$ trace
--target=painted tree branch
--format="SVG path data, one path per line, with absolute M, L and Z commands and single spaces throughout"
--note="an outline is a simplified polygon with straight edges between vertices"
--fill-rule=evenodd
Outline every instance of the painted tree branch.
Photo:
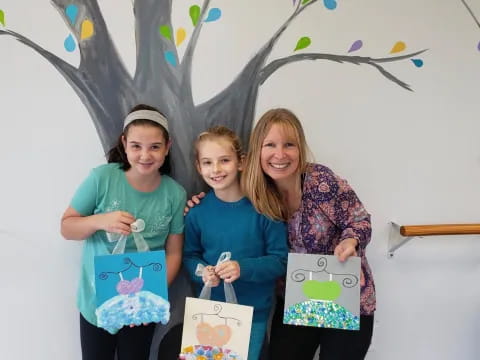
M 220 93 L 216 95 L 209 100 L 199 106 L 200 111 L 208 111 L 208 108 L 216 104 L 225 104 L 226 107 L 229 102 L 225 102 L 227 94 L 238 93 L 235 89 L 239 89 L 239 84 L 250 87 L 252 93 L 258 94 L 258 88 L 263 82 L 258 76 L 273 48 L 281 36 L 288 27 L 292 21 L 310 6 L 317 2 L 319 0 L 313 0 L 305 5 L 301 6 L 301 0 L 299 0 L 294 11 L 280 26 L 270 39 L 264 44 L 256 54 L 245 66 L 235 80 Z M 239 134 L 243 134 L 247 132 L 251 129 L 251 122 L 253 122 L 253 118 L 254 108 L 252 114 L 252 118 L 247 118 L 242 121 L 246 122 L 244 129 L 236 129 Z M 207 125 L 210 126 L 216 121 L 211 119 Z M 249 79 L 250 81 L 247 86 L 243 79 Z M 255 106 L 255 103 L 251 106 Z
M 461 1 L 468 11 L 474 20 L 477 26 L 480 28 L 480 24 L 479 20 L 478 20 L 473 12 L 465 0 L 461 0 Z
M 172 29 L 171 17 L 172 11 L 172 0 L 135 0 L 134 7 L 135 29 L 137 49 L 136 58 L 136 67 L 134 79 L 135 86 L 142 102 L 156 104 L 166 112 L 173 105 L 170 100 L 169 93 L 177 93 L 180 87 L 181 70 L 166 63 L 164 52 L 171 51 L 178 60 L 177 50 L 173 38 L 169 40 L 160 35 L 159 30 L 160 26 L 167 26 Z M 168 100 L 159 104 L 159 100 L 166 98 Z
M 400 56 L 384 58 L 376 58 L 356 56 L 339 55 L 318 53 L 310 53 L 298 54 L 275 60 L 270 63 L 260 72 L 260 83 L 262 84 L 276 71 L 283 66 L 294 62 L 308 60 L 326 60 L 341 63 L 351 63 L 357 65 L 366 64 L 374 67 L 384 76 L 389 80 L 406 89 L 412 91 L 409 85 L 399 79 L 379 65 L 381 63 L 395 62 L 411 58 L 426 51 L 427 49 Z
M 203 24 L 204 19 L 210 4 L 210 0 L 204 0 L 199 17 L 188 43 L 186 50 L 183 57 L 181 66 L 183 71 L 182 84 L 181 88 L 182 94 L 185 100 L 190 101 L 193 106 L 193 99 L 191 83 L 192 73 L 193 56 L 200 34 Z

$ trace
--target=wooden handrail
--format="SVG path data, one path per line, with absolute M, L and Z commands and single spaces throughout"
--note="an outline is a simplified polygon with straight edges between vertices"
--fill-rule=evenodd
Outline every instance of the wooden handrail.
M 422 236 L 445 235 L 455 235 L 476 234 L 480 234 L 480 224 L 439 224 L 437 225 L 405 225 L 400 227 L 400 234 L 403 236 Z

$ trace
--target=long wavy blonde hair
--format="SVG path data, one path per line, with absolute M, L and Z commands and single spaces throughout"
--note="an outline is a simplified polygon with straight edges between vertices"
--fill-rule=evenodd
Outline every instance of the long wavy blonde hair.
M 281 108 L 272 109 L 264 113 L 255 126 L 250 138 L 249 144 L 249 148 L 243 173 L 241 179 L 241 185 L 243 190 L 258 212 L 263 214 L 274 220 L 287 221 L 290 216 L 287 205 L 283 199 L 275 183 L 263 170 L 261 164 L 261 153 L 264 140 L 273 125 L 280 125 L 286 133 L 294 140 L 298 147 L 299 151 L 299 165 L 297 171 L 299 178 L 305 170 L 310 152 L 306 143 L 304 131 L 300 122 L 294 113 L 287 109 Z

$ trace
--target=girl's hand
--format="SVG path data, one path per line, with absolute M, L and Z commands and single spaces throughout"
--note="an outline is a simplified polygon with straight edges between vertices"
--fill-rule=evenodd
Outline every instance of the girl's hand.
M 215 273 L 214 267 L 210 265 L 209 265 L 204 268 L 202 276 L 203 282 L 211 287 L 215 287 L 219 285 L 220 281 L 220 279 Z
M 238 262 L 237 261 L 233 261 L 229 260 L 231 261 L 227 261 L 220 264 L 215 267 L 215 273 L 222 279 L 227 283 L 231 283 L 240 277 L 240 267 Z
M 192 208 L 197 205 L 200 204 L 202 198 L 204 198 L 206 194 L 203 192 L 198 193 L 200 194 L 194 195 L 193 194 L 192 199 L 187 201 L 187 206 L 185 206 L 184 211 L 184 216 L 189 212 L 190 208 Z
M 344 262 L 346 260 L 351 256 L 357 256 L 356 247 L 358 245 L 358 241 L 356 239 L 352 238 L 348 238 L 343 240 L 335 247 L 334 253 L 337 257 L 340 262 Z
M 131 231 L 130 225 L 136 220 L 130 213 L 123 211 L 108 212 L 110 213 L 99 214 L 100 218 L 100 228 L 105 231 L 111 233 L 116 233 L 124 235 L 130 235 Z

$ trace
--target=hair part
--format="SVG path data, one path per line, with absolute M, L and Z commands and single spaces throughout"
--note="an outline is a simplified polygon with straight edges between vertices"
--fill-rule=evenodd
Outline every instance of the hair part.
M 263 147 L 263 143 L 273 125 L 279 125 L 288 136 L 292 136 L 292 139 L 298 147 L 299 151 L 299 165 L 297 171 L 298 177 L 305 171 L 310 155 L 302 125 L 294 113 L 288 109 L 282 108 L 272 109 L 263 114 L 255 126 L 250 136 L 249 147 L 245 166 L 241 180 L 242 189 L 249 198 L 257 211 L 274 220 L 283 221 L 287 221 L 290 215 L 288 211 L 288 207 L 275 183 L 263 170 L 261 164 L 261 152 Z
M 122 170 L 127 171 L 131 166 L 128 160 L 123 143 L 123 137 L 128 138 L 129 129 L 135 126 L 146 126 L 155 127 L 161 130 L 166 143 L 167 145 L 170 141 L 170 136 L 168 131 L 160 124 L 154 121 L 146 119 L 138 119 L 129 123 L 124 129 L 117 141 L 116 145 L 109 150 L 106 155 L 108 163 L 119 163 Z M 159 169 L 160 174 L 171 174 L 170 152 L 165 158 L 163 165 Z M 139 110 L 148 110 L 155 111 L 165 117 L 164 114 L 154 107 L 144 104 L 138 104 L 130 110 L 129 114 Z

